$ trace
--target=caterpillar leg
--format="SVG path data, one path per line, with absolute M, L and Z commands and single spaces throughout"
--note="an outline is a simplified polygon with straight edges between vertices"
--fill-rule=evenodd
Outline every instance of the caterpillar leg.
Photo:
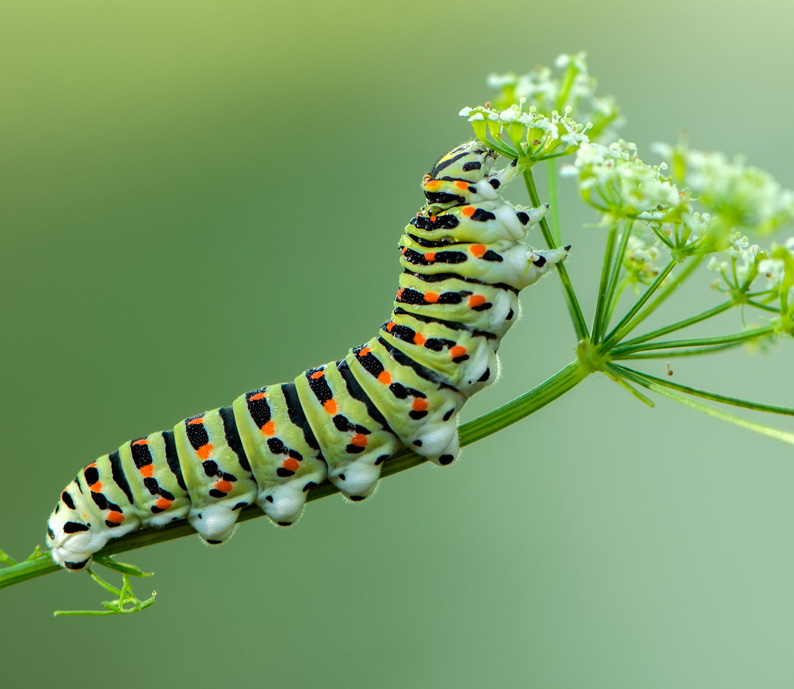
M 562 262 L 566 259 L 570 249 L 570 245 L 551 250 L 534 250 L 523 245 L 517 245 L 506 257 L 512 264 L 517 273 L 516 281 L 521 288 L 534 284 L 535 282 L 557 264 Z
M 397 355 L 395 350 L 390 350 L 379 336 L 363 345 L 352 349 L 345 362 L 362 388 L 388 421 L 390 427 L 405 445 L 421 455 L 440 465 L 450 464 L 457 456 L 459 447 L 456 420 L 458 412 L 467 397 L 450 386 L 442 385 L 421 375 L 429 375 L 428 371 L 408 357 Z
M 191 501 L 188 519 L 191 525 L 208 544 L 215 545 L 221 543 L 232 535 L 240 510 L 253 502 L 256 498 L 258 486 L 252 475 L 249 462 L 242 446 L 232 408 L 226 407 L 209 411 L 180 422 L 174 429 L 175 442 L 181 459 L 182 470 Z
M 257 504 L 273 522 L 281 526 L 289 526 L 300 518 L 309 488 L 322 482 L 327 476 L 327 468 L 316 437 L 304 412 L 294 382 L 260 388 L 240 396 L 233 405 L 242 443 L 249 458 L 252 472 L 258 485 Z
M 295 383 L 303 409 L 321 448 L 328 467 L 328 478 L 345 496 L 354 501 L 361 500 L 372 494 L 380 474 L 382 462 L 395 453 L 401 444 L 378 409 L 353 376 L 345 362 L 333 362 L 326 365 L 309 370 L 297 377 Z

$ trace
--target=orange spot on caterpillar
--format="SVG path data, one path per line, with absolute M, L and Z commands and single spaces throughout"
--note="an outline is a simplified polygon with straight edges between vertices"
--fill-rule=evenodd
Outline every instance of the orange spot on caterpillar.
M 367 347 L 363 347 L 359 352 L 359 356 L 363 356 L 362 357 L 367 355 L 371 352 L 371 348 Z
M 156 501 L 155 506 L 162 510 L 168 509 L 173 503 L 173 501 L 163 497 L 161 497 Z
M 210 454 L 213 449 L 213 444 L 208 443 L 195 450 L 200 459 L 204 460 L 208 459 Z
M 268 421 L 262 426 L 261 431 L 264 435 L 271 436 L 275 434 L 275 425 L 273 421 Z
M 149 442 L 147 438 L 143 438 L 134 441 L 130 444 L 133 446 L 137 446 L 148 445 Z
M 428 262 L 434 262 L 436 257 L 436 253 L 434 252 L 429 252 L 424 254 L 424 260 Z
M 326 412 L 330 414 L 336 414 L 338 410 L 338 405 L 335 399 L 329 399 L 322 404 Z
M 90 490 L 95 493 L 97 493 L 101 492 L 103 486 L 101 482 L 102 481 L 96 481 L 96 482 L 90 485 Z
M 412 405 L 413 410 L 418 411 L 425 411 L 428 407 L 428 403 L 426 399 L 420 398 L 414 398 Z
M 96 462 L 93 462 L 89 464 L 84 468 L 86 469 L 96 467 Z
M 455 181 L 455 186 L 459 189 L 463 190 L 468 189 L 469 183 L 464 181 L 457 181 L 456 183 Z
M 437 191 L 441 187 L 441 183 L 439 180 L 425 179 L 424 184 L 425 188 L 430 191 Z
M 317 371 L 316 371 L 311 374 L 311 379 L 316 380 L 324 376 L 324 372 L 323 370 L 319 370 Z
M 300 462 L 296 459 L 292 457 L 289 457 L 283 461 L 282 466 L 289 471 L 296 472 L 300 467 Z
M 202 424 L 204 420 L 204 416 L 202 416 L 195 418 L 188 421 L 186 422 L 190 425 L 195 425 Z
M 474 256 L 478 258 L 482 257 L 487 251 L 487 246 L 480 244 L 473 244 L 469 249 L 470 253 Z
M 467 351 L 465 347 L 459 345 L 455 345 L 450 350 L 450 355 L 453 359 L 458 358 L 465 355 Z
M 439 294 L 437 293 L 431 292 L 427 292 L 424 296 L 424 300 L 428 303 L 436 303 L 439 299 Z
M 396 324 L 392 321 L 389 321 L 386 325 L 385 327 L 387 331 L 391 333 L 395 325 Z
M 388 385 L 392 382 L 392 378 L 389 372 L 384 370 L 378 375 L 378 379 L 383 385 Z
M 400 288 L 397 293 L 396 295 L 396 299 L 399 300 L 401 298 L 404 291 L 404 288 Z
M 125 516 L 121 512 L 117 511 L 111 511 L 106 516 L 106 520 L 115 523 L 120 524 L 125 520 Z
M 368 443 L 368 439 L 367 439 L 366 435 L 357 433 L 352 436 L 351 441 L 350 441 L 352 445 L 359 447 L 366 447 Z
M 486 298 L 482 295 L 471 295 L 468 300 L 468 305 L 471 309 L 482 305 L 486 302 Z
M 224 480 L 219 480 L 214 484 L 214 488 L 220 492 L 227 493 L 231 492 L 233 487 L 231 482 Z
M 437 221 L 437 216 L 435 215 L 431 215 L 430 217 L 430 221 L 434 223 Z
M 415 332 L 413 339 L 414 344 L 416 344 L 420 346 L 424 344 L 425 343 L 427 338 L 419 332 Z
M 260 392 L 255 394 L 250 397 L 250 400 L 260 400 L 266 397 L 266 393 L 264 392 Z
M 461 211 L 463 215 L 467 217 L 471 217 L 475 212 L 475 210 L 476 210 L 474 206 L 468 205 L 470 206 L 465 206 Z
M 139 468 L 139 472 L 143 477 L 147 478 L 153 476 L 154 468 L 153 464 L 149 464 L 143 466 Z

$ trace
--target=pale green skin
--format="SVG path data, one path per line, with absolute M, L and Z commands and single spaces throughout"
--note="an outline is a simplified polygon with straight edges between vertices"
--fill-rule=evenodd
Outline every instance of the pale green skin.
M 495 154 L 476 141 L 452 149 L 422 182 L 429 201 L 418 214 L 420 220 L 454 216 L 451 229 L 421 229 L 410 223 L 400 242 L 403 272 L 393 314 L 378 334 L 362 346 L 352 349 L 345 359 L 302 373 L 295 380 L 295 391 L 316 443 L 309 443 L 303 428 L 290 418 L 282 386 L 276 384 L 255 392 L 268 403 L 272 424 L 259 427 L 249 409 L 248 393 L 236 399 L 231 409 L 247 463 L 229 445 L 218 408 L 199 416 L 209 442 L 197 450 L 190 443 L 185 420 L 174 427 L 174 437 L 185 488 L 181 488 L 167 464 L 162 434 L 156 433 L 134 442 L 147 444 L 153 465 L 143 470 L 133 463 L 129 441 L 119 449 L 119 462 L 133 499 L 117 484 L 108 454 L 95 461 L 99 481 L 89 486 L 85 476 L 95 476 L 89 464 L 66 489 L 68 500 L 61 499 L 50 518 L 47 541 L 55 560 L 70 569 L 82 569 L 107 541 L 145 526 L 158 526 L 186 516 L 203 539 L 216 544 L 231 536 L 241 506 L 256 502 L 275 523 L 290 525 L 301 515 L 308 487 L 329 479 L 350 499 L 361 499 L 373 493 L 382 462 L 405 445 L 438 464 L 449 464 L 459 454 L 457 415 L 467 398 L 496 379 L 498 371 L 497 349 L 503 335 L 519 317 L 518 291 L 536 280 L 567 255 L 567 248 L 535 252 L 522 242 L 528 229 L 544 215 L 545 209 L 517 211 L 494 190 L 517 175 L 515 165 L 491 175 Z M 163 497 L 147 490 L 145 472 L 174 500 L 156 515 L 152 510 Z M 465 259 L 451 264 L 434 259 L 437 252 L 458 252 Z M 270 448 L 274 437 L 300 457 L 300 462 Z M 332 401 L 320 400 L 309 383 L 324 383 Z M 399 295 L 420 293 L 421 303 L 405 303 Z M 458 304 L 435 296 L 459 292 Z M 489 214 L 489 220 L 471 219 L 476 209 Z M 114 507 L 99 507 L 91 490 Z M 450 202 L 433 195 L 448 193 L 458 197 Z M 432 275 L 457 274 L 432 282 Z M 208 476 L 207 459 L 218 471 Z M 360 389 L 371 399 L 369 407 L 361 398 Z M 449 245 L 427 248 L 421 242 Z M 347 381 L 338 368 L 346 364 Z M 222 498 L 209 494 L 220 487 Z M 107 519 L 122 520 L 110 528 Z

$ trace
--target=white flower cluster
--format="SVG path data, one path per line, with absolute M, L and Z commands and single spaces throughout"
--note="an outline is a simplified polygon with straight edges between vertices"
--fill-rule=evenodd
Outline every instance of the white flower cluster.
M 654 166 L 643 163 L 638 156 L 636 144 L 620 140 L 608 146 L 593 143 L 580 146 L 573 163 L 561 168 L 562 175 L 576 178 L 581 193 L 585 201 L 614 217 L 622 217 L 640 219 L 648 222 L 661 220 L 686 203 L 676 186 L 663 173 L 666 169 L 665 165 Z
M 550 117 L 554 111 L 561 112 L 570 107 L 570 115 L 579 122 L 590 123 L 594 136 L 605 142 L 615 140 L 613 129 L 622 126 L 623 121 L 613 98 L 596 95 L 597 82 L 589 73 L 586 54 L 582 52 L 574 55 L 562 54 L 555 61 L 555 67 L 563 72 L 561 78 L 555 78 L 550 67 L 540 66 L 523 75 L 512 73 L 488 75 L 487 84 L 503 93 L 497 100 L 497 107 L 504 108 L 512 104 L 523 102 Z
M 733 266 L 738 283 L 737 287 L 743 283 L 751 272 L 755 268 L 761 251 L 759 245 L 749 243 L 749 238 L 736 231 L 730 238 L 730 244 L 727 249 L 711 257 L 707 265 L 707 269 L 719 272 L 730 286 L 731 277 L 728 272 Z
M 770 254 L 772 258 L 766 258 L 760 261 L 758 265 L 759 274 L 766 278 L 769 282 L 769 288 L 779 288 L 787 279 L 790 285 L 794 280 L 794 274 L 790 274 L 794 265 L 794 237 L 789 237 L 783 245 L 774 245 Z
M 729 291 L 747 291 L 752 284 L 755 291 L 770 291 L 772 295 L 777 295 L 784 286 L 792 299 L 794 287 L 794 237 L 788 238 L 783 245 L 773 244 L 771 250 L 765 251 L 756 244 L 750 244 L 747 237 L 738 232 L 731 237 L 731 245 L 721 253 L 710 258 L 707 268 L 719 272 Z M 713 285 L 722 290 L 719 281 Z M 761 284 L 754 284 L 756 280 L 760 280 Z
M 721 222 L 730 230 L 747 230 L 764 233 L 771 233 L 780 227 L 794 222 L 794 193 L 783 189 L 773 177 L 764 171 L 746 164 L 739 157 L 730 162 L 723 154 L 691 150 L 681 145 L 674 147 L 664 144 L 655 144 L 653 150 L 671 162 L 674 178 L 678 183 L 686 185 L 704 208 L 720 218 Z
M 624 255 L 623 264 L 627 272 L 626 278 L 628 282 L 636 284 L 648 284 L 659 274 L 660 270 L 656 263 L 660 256 L 660 250 L 657 243 L 633 234 L 627 239 L 627 247 Z
M 522 104 L 514 104 L 503 110 L 485 106 L 465 107 L 458 113 L 462 117 L 466 117 L 473 127 L 478 138 L 484 140 L 489 132 L 495 141 L 505 134 L 516 147 L 520 147 L 519 153 L 528 156 L 535 161 L 554 156 L 570 153 L 589 141 L 586 132 L 589 126 L 579 123 L 570 117 L 568 111 L 562 115 L 555 111 L 550 116 L 540 113 L 534 105 L 527 111 L 523 110 Z

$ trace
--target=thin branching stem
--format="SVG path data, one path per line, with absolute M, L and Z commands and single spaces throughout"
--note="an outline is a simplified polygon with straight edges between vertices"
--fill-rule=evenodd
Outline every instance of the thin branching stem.
M 684 320 L 672 324 L 668 326 L 651 331 L 643 335 L 622 342 L 621 347 L 634 345 L 649 341 L 665 335 L 690 326 L 713 317 L 729 309 L 735 305 L 733 301 L 728 301 L 720 305 Z
M 558 271 L 563 287 L 567 304 L 577 339 L 581 341 L 589 338 L 589 331 L 581 308 L 564 264 L 559 262 L 556 267 Z M 523 176 L 532 206 L 540 207 L 539 197 L 531 170 L 525 168 Z M 552 249 L 557 247 L 546 219 L 542 218 L 539 224 L 545 241 L 548 247 Z
M 644 308 L 642 308 L 650 298 L 658 289 L 670 273 L 675 265 L 674 259 L 665 267 L 627 315 L 619 322 L 607 336 L 602 351 L 609 351 L 618 342 L 655 311 L 682 284 L 702 261 L 704 255 L 697 255 L 689 260 L 682 270 L 678 273 L 658 295 L 655 299 Z
M 592 339 L 596 342 L 598 341 L 604 328 L 603 323 L 605 313 L 609 310 L 610 301 L 608 296 L 611 277 L 614 271 L 614 267 L 619 261 L 614 262 L 615 246 L 617 242 L 617 225 L 613 224 L 610 228 L 608 233 L 599 285 L 599 289 L 592 326 Z
M 612 368 L 618 372 L 623 377 L 647 388 L 646 383 L 654 383 L 683 393 L 712 401 L 762 412 L 794 416 L 794 408 L 759 403 L 719 394 L 692 387 L 679 384 L 616 364 L 612 364 Z
M 628 354 L 617 355 L 610 353 L 610 358 L 616 360 L 664 359 L 678 357 L 699 356 L 735 348 L 744 344 L 744 341 L 738 341 L 719 345 L 699 347 L 691 349 L 676 349 Z
M 695 338 L 657 342 L 646 342 L 630 345 L 621 345 L 612 350 L 610 354 L 614 358 L 619 358 L 623 355 L 643 351 L 648 351 L 664 349 L 676 349 L 690 347 L 707 347 L 718 345 L 740 343 L 769 335 L 774 332 L 774 326 L 766 326 L 728 335 L 703 338 Z

